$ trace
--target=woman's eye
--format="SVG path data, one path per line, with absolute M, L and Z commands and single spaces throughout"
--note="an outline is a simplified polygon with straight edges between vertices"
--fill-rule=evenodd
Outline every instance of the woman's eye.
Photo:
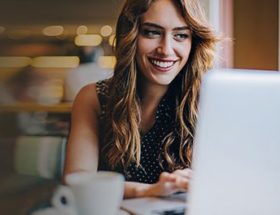
M 160 34 L 160 31 L 154 30 L 144 29 L 143 31 L 142 29 L 142 34 L 147 37 L 153 37 L 160 36 L 161 32 Z
M 182 41 L 188 38 L 189 38 L 189 34 L 183 33 L 177 33 L 179 34 L 175 34 L 174 36 L 177 40 Z

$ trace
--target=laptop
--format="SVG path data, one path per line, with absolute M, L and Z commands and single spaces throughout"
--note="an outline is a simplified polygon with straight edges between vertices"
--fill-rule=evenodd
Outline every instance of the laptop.
M 187 198 L 176 199 L 176 195 L 166 199 L 145 198 L 124 200 L 121 207 L 135 214 L 176 214 L 199 215 L 280 215 L 280 72 L 269 71 L 222 69 L 209 71 L 205 76 L 202 83 L 198 122 L 195 140 L 193 163 L 193 178 Z
M 280 73 L 271 71 L 221 69 L 212 71 L 207 74 L 203 82 L 201 92 L 200 113 L 196 132 L 193 162 L 193 169 L 194 173 L 188 201 L 187 215 L 280 215 Z

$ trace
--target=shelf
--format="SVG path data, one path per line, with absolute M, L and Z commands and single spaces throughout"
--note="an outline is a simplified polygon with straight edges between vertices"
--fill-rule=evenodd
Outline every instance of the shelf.
M 71 113 L 72 103 L 68 103 L 64 102 L 66 103 L 52 104 L 47 104 L 29 103 L 19 103 L 8 105 L 0 105 L 0 112 L 44 112 L 63 113 Z

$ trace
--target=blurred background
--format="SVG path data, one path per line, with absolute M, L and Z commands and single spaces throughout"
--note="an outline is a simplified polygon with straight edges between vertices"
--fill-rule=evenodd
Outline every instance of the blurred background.
M 0 141 L 0 164 L 1 174 L 15 169 L 13 154 L 16 149 L 28 149 L 20 144 L 33 142 L 27 137 L 34 137 L 34 143 L 51 142 L 49 137 L 66 138 L 69 132 L 71 105 L 74 98 L 80 88 L 88 83 L 107 78 L 112 76 L 115 60 L 113 51 L 116 19 L 125 0 L 23 0 L 0 0 L 0 7 Z M 226 39 L 219 44 L 216 51 L 218 56 L 215 62 L 215 67 L 242 68 L 255 69 L 278 70 L 279 66 L 279 0 L 200 0 L 204 6 L 208 19 L 218 34 Z M 37 150 L 33 145 L 28 151 Z M 57 139 L 52 142 L 62 141 Z
M 47 104 L 54 103 L 58 103 L 63 100 L 68 101 L 72 101 L 77 90 L 74 85 L 85 84 L 84 81 L 97 81 L 94 79 L 101 79 L 110 75 L 110 71 L 114 65 L 114 59 L 112 50 L 115 24 L 119 10 L 123 2 L 122 0 L 83 0 L 79 2 L 73 0 L 63 1 L 41 1 L 29 0 L 25 1 L 13 0 L 2 0 L 0 4 L 0 79 L 3 83 L 8 82 L 8 90 L 12 95 L 2 98 L 2 103 L 11 103 L 13 99 L 21 101 L 35 100 L 37 102 Z M 77 84 L 70 82 L 80 76 L 75 74 L 77 77 L 71 79 L 66 92 L 64 88 L 64 81 L 69 72 L 74 70 L 78 71 L 80 66 L 89 63 L 96 63 L 95 67 L 83 69 L 80 82 L 76 79 Z M 82 74 L 100 68 L 107 71 L 100 71 L 107 74 L 102 74 L 98 71 L 96 71 L 98 77 L 92 78 L 90 74 Z M 24 86 L 20 89 L 19 82 L 24 82 Z
M 124 0 L 82 0 L 78 2 L 73 0 L 50 1 L 36 0 L 1 0 L 0 7 L 0 64 L 1 104 L 13 104 L 17 102 L 33 102 L 41 104 L 58 104 L 72 101 L 80 87 L 90 82 L 106 78 L 111 76 L 115 61 L 113 54 L 115 24 L 120 9 Z M 201 0 L 211 24 L 220 35 L 229 39 L 222 42 L 217 49 L 216 67 L 248 68 L 277 70 L 279 62 L 278 55 L 278 29 L 279 23 L 278 12 L 279 5 L 277 0 Z

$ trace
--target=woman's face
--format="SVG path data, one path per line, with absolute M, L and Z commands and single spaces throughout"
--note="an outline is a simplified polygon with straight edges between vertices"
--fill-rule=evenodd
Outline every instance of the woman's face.
M 179 9 L 177 8 L 172 0 L 156 0 L 150 7 L 147 12 L 142 15 L 140 32 L 138 37 L 136 59 L 138 67 L 142 73 L 146 81 L 152 84 L 163 85 L 167 85 L 171 83 L 187 62 L 191 48 L 192 41 L 191 32 L 187 23 L 180 13 Z

